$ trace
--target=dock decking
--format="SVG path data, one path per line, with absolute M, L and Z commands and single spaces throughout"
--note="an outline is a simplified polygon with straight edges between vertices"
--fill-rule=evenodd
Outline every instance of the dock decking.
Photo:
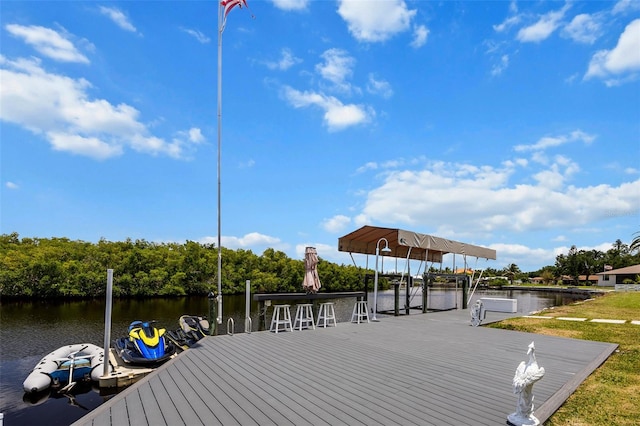
M 516 397 L 512 392 L 511 382 L 518 364 L 525 359 L 528 343 L 535 341 L 538 363 L 546 369 L 545 377 L 534 386 L 535 415 L 543 422 L 559 407 L 581 382 L 615 350 L 618 345 L 471 326 L 467 310 L 454 311 L 394 317 L 380 317 L 380 323 L 339 323 L 337 327 L 274 334 L 267 331 L 204 338 L 199 345 L 186 351 L 74 423 L 78 425 L 278 425 L 505 425 L 507 415 L 515 411 Z M 485 322 L 515 315 L 489 313 Z

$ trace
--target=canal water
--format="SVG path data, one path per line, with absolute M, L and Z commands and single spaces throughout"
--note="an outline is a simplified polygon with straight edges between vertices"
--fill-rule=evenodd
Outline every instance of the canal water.
M 23 393 L 22 383 L 43 356 L 64 345 L 83 343 L 92 343 L 102 347 L 104 340 L 105 301 L 51 302 L 42 302 L 2 303 L 0 311 L 0 411 L 4 416 L 4 426 L 33 425 L 53 426 L 70 424 L 112 397 L 114 393 L 108 394 L 94 386 L 77 386 L 67 395 L 46 392 L 35 397 Z M 135 300 L 114 300 L 112 310 L 111 340 L 126 336 L 128 326 L 132 320 L 155 320 L 158 328 L 175 329 L 179 327 L 178 320 L 181 315 L 206 315 L 209 311 L 209 300 L 205 297 Z M 469 302 L 469 307 L 480 297 L 502 297 L 518 299 L 518 312 L 525 314 L 545 308 L 569 303 L 584 297 L 558 293 L 534 292 L 515 290 L 478 290 Z M 224 320 L 219 332 L 226 333 L 227 319 L 233 317 L 234 333 L 245 332 L 245 295 L 224 297 Z M 462 294 L 460 290 L 429 290 L 428 309 L 443 310 L 462 307 Z M 327 300 L 335 303 L 337 322 L 350 322 L 354 299 L 350 298 Z M 394 291 L 378 292 L 378 312 L 394 310 Z M 258 303 L 251 301 L 252 331 L 258 331 L 260 322 Z M 410 306 L 415 307 L 422 304 L 422 295 L 419 287 L 409 292 Z M 406 299 L 406 291 L 401 288 L 400 297 L 401 313 Z M 373 296 L 370 292 L 368 298 L 372 306 Z M 412 310 L 410 314 L 418 314 L 418 310 Z

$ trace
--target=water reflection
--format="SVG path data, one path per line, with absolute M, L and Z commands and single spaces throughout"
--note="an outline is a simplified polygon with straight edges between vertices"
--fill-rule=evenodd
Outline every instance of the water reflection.
M 478 290 L 468 301 L 467 306 L 470 306 L 481 297 L 487 297 L 517 299 L 517 312 L 524 315 L 554 306 L 564 305 L 589 296 L 582 294 L 569 294 L 552 292 L 519 290 Z M 463 305 L 463 294 L 461 289 L 429 288 L 427 299 L 427 307 L 429 311 L 437 311 L 455 309 L 461 309 Z M 394 291 L 393 290 L 378 293 L 378 312 L 393 312 L 395 301 Z M 409 305 L 412 309 L 411 313 L 422 306 L 422 290 L 419 286 L 409 290 Z M 401 289 L 399 297 L 400 314 L 404 313 L 407 296 L 406 289 Z M 369 300 L 371 304 L 373 299 L 370 294 Z

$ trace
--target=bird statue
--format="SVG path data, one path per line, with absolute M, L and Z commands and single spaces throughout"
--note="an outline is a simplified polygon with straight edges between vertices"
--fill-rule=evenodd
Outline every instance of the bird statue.
M 518 395 L 518 399 L 516 411 L 507 417 L 508 424 L 515 426 L 535 426 L 540 425 L 540 421 L 533 415 L 534 407 L 533 401 L 534 397 L 532 391 L 534 383 L 538 381 L 544 376 L 545 372 L 544 368 L 539 366 L 536 359 L 534 342 L 530 342 L 527 353 L 528 357 L 528 361 L 522 361 L 517 368 L 513 380 L 513 388 L 514 394 Z

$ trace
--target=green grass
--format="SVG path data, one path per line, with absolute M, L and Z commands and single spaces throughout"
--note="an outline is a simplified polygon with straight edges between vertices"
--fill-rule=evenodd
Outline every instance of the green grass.
M 607 361 L 588 377 L 551 418 L 544 424 L 548 426 L 638 426 L 640 417 L 640 325 L 629 324 L 630 320 L 640 320 L 640 291 L 626 293 L 609 293 L 596 299 L 546 310 L 539 314 L 545 316 L 614 319 L 628 320 L 626 324 L 613 324 L 566 321 L 552 319 L 514 318 L 488 326 L 494 327 L 550 335 L 613 343 L 619 344 L 619 348 Z

